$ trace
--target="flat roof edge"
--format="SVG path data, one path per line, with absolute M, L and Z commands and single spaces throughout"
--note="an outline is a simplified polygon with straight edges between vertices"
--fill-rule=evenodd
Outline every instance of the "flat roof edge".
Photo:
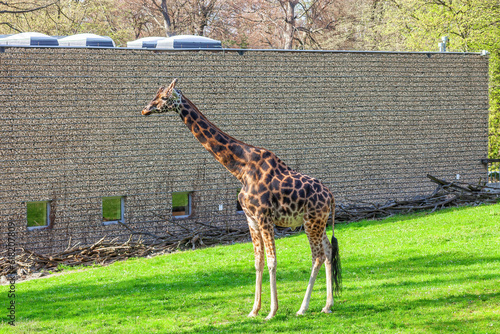
M 278 49 L 244 49 L 222 48 L 189 48 L 167 49 L 162 48 L 158 49 L 154 48 L 126 47 L 113 47 L 91 46 L 49 46 L 27 45 L 0 45 L 0 49 L 11 48 L 28 48 L 75 49 L 107 49 L 144 51 L 147 52 L 171 52 L 202 51 L 227 53 L 238 53 L 242 55 L 248 52 L 260 52 L 305 53 L 361 53 L 384 54 L 437 54 L 444 55 L 448 54 L 453 55 L 488 55 L 488 52 L 456 52 L 424 51 L 381 51 L 359 50 L 300 50 Z

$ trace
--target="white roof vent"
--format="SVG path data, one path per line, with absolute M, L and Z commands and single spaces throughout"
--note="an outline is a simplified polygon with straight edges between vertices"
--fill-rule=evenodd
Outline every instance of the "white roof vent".
M 127 42 L 127 47 L 132 48 L 156 48 L 158 41 L 167 39 L 167 37 L 146 37 L 135 40 Z
M 170 37 L 158 41 L 156 47 L 158 49 L 197 49 L 216 48 L 221 49 L 222 47 L 221 42 L 217 40 L 211 39 L 206 37 L 190 35 L 180 35 L 176 36 Z
M 21 46 L 58 46 L 58 40 L 54 37 L 49 36 L 41 33 L 33 32 L 28 32 L 24 33 L 21 33 L 2 38 L 0 40 L 0 45 Z
M 70 46 L 91 47 L 115 47 L 115 43 L 110 37 L 97 35 L 95 34 L 83 33 L 85 34 L 78 34 L 65 37 L 59 39 L 59 46 Z

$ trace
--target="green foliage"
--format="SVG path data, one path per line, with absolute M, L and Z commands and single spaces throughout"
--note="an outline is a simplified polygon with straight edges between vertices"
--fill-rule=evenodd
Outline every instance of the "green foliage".
M 16 287 L 16 327 L 11 328 L 3 317 L 0 332 L 25 333 L 190 333 L 222 332 L 233 333 L 458 333 L 494 333 L 500 326 L 500 250 L 498 246 L 500 235 L 500 205 L 451 209 L 431 214 L 422 213 L 376 221 L 366 221 L 345 225 L 337 225 L 335 233 L 339 241 L 343 267 L 344 289 L 342 296 L 335 300 L 333 314 L 319 313 L 326 300 L 324 269 L 318 276 L 307 316 L 295 317 L 304 295 L 311 268 L 310 248 L 304 234 L 277 240 L 278 271 L 277 282 L 280 305 L 277 316 L 268 322 L 264 320 L 270 305 L 268 274 L 264 274 L 263 295 L 263 308 L 259 317 L 253 320 L 246 317 L 252 308 L 255 276 L 253 248 L 251 243 L 222 246 L 155 257 L 132 259 L 105 267 L 96 267 L 52 277 L 18 283 Z M 0 286 L 0 294 L 6 296 L 9 286 Z
M 36 226 L 43 226 L 47 225 L 47 202 L 43 201 L 38 202 L 27 202 L 27 226 L 31 227 Z
M 112 197 L 106 197 L 102 198 L 102 207 L 103 221 L 116 221 L 121 219 L 122 217 L 122 197 L 120 196 L 116 196 Z
M 497 41 L 499 45 L 497 47 L 491 54 L 490 59 L 490 107 L 489 130 L 489 158 L 500 158 L 500 37 Z
M 132 14 L 126 6 L 127 2 L 119 2 L 112 0 L 59 1 L 45 1 L 38 1 L 42 9 L 31 12 L 10 13 L 10 12 L 3 13 L 2 9 L 15 12 L 19 7 L 12 4 L 0 4 L 0 34 L 11 34 L 22 32 L 34 31 L 56 36 L 71 35 L 81 33 L 92 33 L 111 37 L 118 45 L 122 45 L 127 41 L 135 39 L 134 32 L 131 26 L 130 18 Z M 27 8 L 37 8 L 38 6 L 27 4 Z M 51 4 L 46 7 L 41 6 Z
M 172 206 L 175 207 L 185 207 L 189 205 L 189 192 L 174 192 L 176 193 L 172 193 Z

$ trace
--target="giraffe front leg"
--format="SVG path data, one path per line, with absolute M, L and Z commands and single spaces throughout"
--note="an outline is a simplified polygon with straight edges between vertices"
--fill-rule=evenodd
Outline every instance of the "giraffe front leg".
M 260 231 L 254 229 L 250 225 L 250 231 L 254 248 L 255 263 L 256 275 L 256 281 L 255 296 L 253 308 L 248 316 L 253 317 L 257 316 L 261 308 L 261 302 L 262 280 L 264 264 L 264 245 Z
M 271 303 L 270 312 L 266 318 L 266 320 L 269 320 L 274 317 L 278 309 L 277 289 L 276 282 L 276 268 L 277 262 L 275 257 L 273 258 L 269 258 L 268 256 L 268 266 L 270 278 L 271 301 Z
M 256 317 L 261 308 L 261 300 L 262 282 L 263 270 L 263 266 L 259 269 L 257 269 L 256 274 L 256 281 L 255 296 L 253 308 L 251 312 L 249 313 L 248 317 Z
M 274 237 L 274 226 L 270 224 L 268 225 L 264 225 L 265 227 L 262 231 L 262 236 L 265 246 L 267 258 L 267 263 L 269 272 L 270 280 L 271 301 L 271 305 L 270 312 L 266 318 L 267 321 L 274 317 L 278 309 L 277 287 L 276 284 L 276 269 L 277 265 L 276 252 Z

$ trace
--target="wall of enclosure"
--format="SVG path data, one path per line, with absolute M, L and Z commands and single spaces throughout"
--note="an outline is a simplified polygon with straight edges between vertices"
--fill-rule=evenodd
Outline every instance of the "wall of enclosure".
M 374 202 L 413 197 L 433 191 L 434 185 L 426 180 L 426 173 L 450 180 L 459 174 L 462 181 L 473 182 L 485 180 L 487 173 L 479 160 L 487 155 L 488 89 L 488 58 L 479 54 L 419 53 L 234 51 L 159 51 L 116 49 L 56 48 L 7 48 L 0 48 L 0 249 L 6 247 L 8 230 L 15 231 L 16 246 L 47 253 L 59 251 L 71 243 L 91 244 L 106 235 L 127 238 L 129 233 L 126 227 L 103 220 L 103 198 L 118 196 L 121 200 L 121 220 L 133 229 L 157 234 L 182 233 L 183 227 L 198 223 L 227 226 L 245 224 L 244 215 L 237 209 L 237 193 L 240 185 L 195 139 L 176 114 L 141 116 L 140 111 L 154 96 L 159 86 L 179 77 L 178 86 L 208 118 L 229 134 L 245 142 L 270 149 L 294 169 L 320 179 L 329 186 L 339 203 Z M 47 203 L 47 227 L 28 228 L 29 206 L 36 202 Z M 191 192 L 191 212 L 181 217 L 172 215 L 172 193 Z

